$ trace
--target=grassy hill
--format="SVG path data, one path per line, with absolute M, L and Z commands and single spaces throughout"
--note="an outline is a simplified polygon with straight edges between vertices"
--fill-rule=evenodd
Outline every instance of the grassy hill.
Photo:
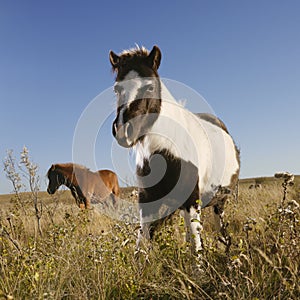
M 231 237 L 231 245 L 227 254 L 223 244 L 218 241 L 218 235 L 213 231 L 212 212 L 210 208 L 202 210 L 203 233 L 202 237 L 205 248 L 199 259 L 192 253 L 189 244 L 185 242 L 185 231 L 182 218 L 177 213 L 158 231 L 150 248 L 146 245 L 140 253 L 135 253 L 135 244 L 138 225 L 107 216 L 107 211 L 114 209 L 108 206 L 102 210 L 79 211 L 69 191 L 61 191 L 52 196 L 44 192 L 38 193 L 36 200 L 38 205 L 41 234 L 38 229 L 37 214 L 34 208 L 32 193 L 21 193 L 18 197 L 14 195 L 0 195 L 0 298 L 9 299 L 298 299 L 300 295 L 298 280 L 299 276 L 300 254 L 299 206 L 300 200 L 300 176 L 295 176 L 294 185 L 287 188 L 287 199 L 283 202 L 283 193 L 282 180 L 269 177 L 240 180 L 238 199 L 230 199 L 226 205 L 225 219 L 228 224 L 227 229 Z M 123 188 L 122 198 L 133 204 L 136 200 L 131 194 L 132 188 Z M 260 184 L 255 188 L 248 188 L 255 183 Z M 120 206 L 119 211 L 125 212 L 125 208 Z

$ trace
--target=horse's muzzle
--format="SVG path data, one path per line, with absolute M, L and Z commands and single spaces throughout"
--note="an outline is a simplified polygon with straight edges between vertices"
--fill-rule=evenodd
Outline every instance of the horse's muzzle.
M 48 188 L 47 189 L 48 194 L 54 194 L 55 191 L 51 190 L 52 189 Z
M 126 148 L 132 147 L 134 143 L 133 138 L 133 127 L 131 123 L 132 122 L 128 122 L 123 125 L 117 125 L 117 123 L 115 121 L 113 124 L 113 134 L 119 145 L 120 145 Z

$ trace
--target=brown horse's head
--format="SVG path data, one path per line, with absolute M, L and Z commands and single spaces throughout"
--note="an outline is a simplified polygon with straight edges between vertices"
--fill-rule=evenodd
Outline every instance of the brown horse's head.
M 56 170 L 56 166 L 54 165 L 52 165 L 48 171 L 47 174 L 48 180 L 49 178 L 49 183 L 47 188 L 47 192 L 50 194 L 54 194 L 60 186 L 64 184 L 65 180 L 64 176 Z

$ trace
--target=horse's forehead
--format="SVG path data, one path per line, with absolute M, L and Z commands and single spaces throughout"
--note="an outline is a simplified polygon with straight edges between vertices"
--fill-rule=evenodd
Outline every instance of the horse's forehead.
M 142 79 L 138 72 L 135 70 L 130 70 L 125 76 L 123 80 L 124 81 L 137 79 L 141 80 Z
M 147 85 L 151 84 L 154 80 L 151 78 L 145 78 L 140 76 L 136 71 L 132 70 L 125 76 L 124 80 L 115 83 L 115 88 L 116 90 L 117 86 L 122 87 L 122 92 L 120 92 L 120 96 L 118 100 L 118 106 L 126 105 L 127 104 L 129 105 L 132 101 L 136 100 L 139 96 L 138 96 L 141 89 Z
M 142 61 L 134 61 L 132 62 L 124 63 L 124 64 L 120 66 L 118 70 L 116 79 L 117 81 L 121 81 L 125 79 L 127 77 L 134 73 L 139 75 L 141 77 L 158 77 L 158 74 L 146 64 Z
M 116 81 L 116 85 L 120 85 L 126 89 L 134 88 L 139 87 L 152 83 L 153 79 L 150 77 L 144 77 L 140 75 L 137 71 L 133 70 L 132 70 L 127 73 L 127 74 L 124 78 L 124 79 L 117 82 Z

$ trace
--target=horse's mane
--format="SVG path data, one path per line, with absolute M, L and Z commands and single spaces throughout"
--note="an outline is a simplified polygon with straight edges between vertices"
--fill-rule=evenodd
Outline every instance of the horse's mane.
M 141 47 L 138 45 L 135 46 L 137 47 L 128 49 L 122 51 L 120 55 L 120 57 L 127 57 L 127 58 L 139 56 L 137 57 L 147 57 L 149 55 L 149 51 L 143 46 Z
M 90 169 L 83 165 L 78 164 L 74 163 L 56 163 L 58 164 L 53 164 L 49 170 L 48 169 L 47 176 L 49 176 L 49 173 L 54 171 L 71 170 L 72 170 L 72 174 L 76 168 L 76 170 L 79 170 L 86 171 L 90 171 L 91 173 Z
M 66 167 L 66 168 L 69 167 L 77 168 L 79 169 L 90 170 L 90 169 L 83 165 L 75 163 L 58 163 L 60 164 L 56 164 L 56 167 L 60 168 L 59 167 L 63 168 Z
M 72 184 L 75 186 L 78 186 L 78 176 L 87 176 L 95 172 L 90 171 L 90 169 L 82 165 L 74 163 L 56 163 L 58 164 L 53 164 L 50 168 L 47 173 L 47 177 L 49 178 L 50 174 L 54 174 L 58 175 L 59 174 L 61 175 Z

